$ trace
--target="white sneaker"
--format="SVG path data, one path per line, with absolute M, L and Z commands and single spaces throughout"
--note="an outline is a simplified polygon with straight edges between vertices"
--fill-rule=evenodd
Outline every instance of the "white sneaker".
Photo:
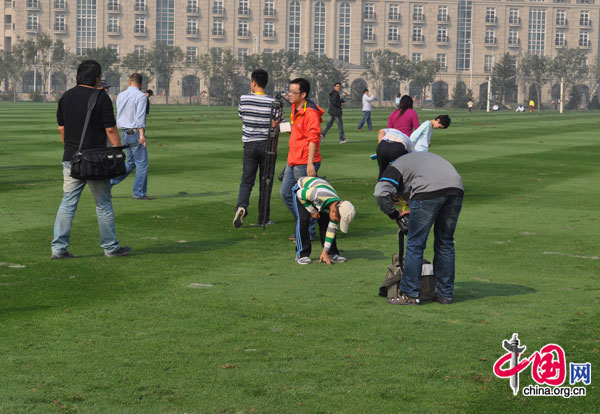
M 295 260 L 297 263 L 302 265 L 311 264 L 312 262 L 312 260 L 308 257 L 302 257 L 300 258 L 296 257 Z
M 243 219 L 246 213 L 246 210 L 242 207 L 238 207 L 236 211 L 235 216 L 233 222 L 233 227 L 238 228 L 242 227 L 243 223 Z
M 333 263 L 342 263 L 347 262 L 347 258 L 336 254 L 337 255 L 334 255 L 330 256 L 330 261 Z

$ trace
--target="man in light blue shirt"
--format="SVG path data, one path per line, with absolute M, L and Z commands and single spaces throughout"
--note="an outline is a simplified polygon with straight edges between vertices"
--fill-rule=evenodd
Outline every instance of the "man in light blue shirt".
M 151 200 L 152 198 L 147 196 L 147 182 L 148 158 L 146 146 L 145 127 L 145 122 L 147 101 L 147 97 L 140 89 L 142 85 L 142 76 L 137 73 L 133 73 L 129 79 L 129 85 L 128 89 L 119 94 L 117 98 L 117 125 L 121 132 L 121 137 L 122 145 L 130 145 L 125 149 L 127 157 L 126 166 L 126 174 L 111 180 L 111 185 L 115 185 L 123 181 L 135 168 L 135 176 L 133 190 L 133 198 L 141 200 Z
M 410 139 L 414 152 L 428 152 L 428 147 L 429 149 L 433 129 L 447 129 L 452 121 L 448 115 L 439 115 L 433 120 L 424 122 L 411 134 Z

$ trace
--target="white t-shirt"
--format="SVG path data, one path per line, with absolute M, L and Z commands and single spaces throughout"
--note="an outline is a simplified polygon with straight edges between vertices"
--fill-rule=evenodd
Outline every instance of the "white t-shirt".
M 372 110 L 371 101 L 373 101 L 375 99 L 376 95 L 373 95 L 363 94 L 362 98 L 362 102 L 363 108 L 362 106 L 362 111 L 370 111 Z

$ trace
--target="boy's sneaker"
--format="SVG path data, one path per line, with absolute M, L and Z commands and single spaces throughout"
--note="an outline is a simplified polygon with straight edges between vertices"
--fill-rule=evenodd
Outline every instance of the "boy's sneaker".
M 129 246 L 120 247 L 120 248 L 114 252 L 110 253 L 105 252 L 105 256 L 108 257 L 116 257 L 125 256 L 129 254 L 130 250 L 131 250 Z
M 347 258 L 336 254 L 337 255 L 334 255 L 330 256 L 330 261 L 333 263 L 342 263 L 347 262 Z
M 346 139 L 341 140 L 339 142 L 340 144 L 344 144 L 348 142 L 348 140 Z
M 420 304 L 420 302 L 419 298 L 415 298 L 409 297 L 403 293 L 399 293 L 401 294 L 396 298 L 394 298 L 388 299 L 388 303 L 396 305 L 411 305 L 415 306 Z
M 294 242 L 296 241 L 296 237 L 295 234 L 293 234 L 289 236 L 288 239 L 289 240 Z
M 51 256 L 51 259 L 69 259 L 74 258 L 74 255 L 73 255 L 67 251 L 63 252 L 65 253 L 57 254 L 53 253 Z
M 295 260 L 298 264 L 302 265 L 311 264 L 312 262 L 312 260 L 308 257 L 299 257 L 301 258 L 296 257 Z
M 243 223 L 243 219 L 246 213 L 246 210 L 242 207 L 238 207 L 235 214 L 233 222 L 233 227 L 238 228 L 242 227 Z

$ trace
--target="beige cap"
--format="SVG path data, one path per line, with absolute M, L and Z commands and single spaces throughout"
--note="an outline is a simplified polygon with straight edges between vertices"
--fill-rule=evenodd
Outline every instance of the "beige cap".
M 338 209 L 340 216 L 340 230 L 345 233 L 347 233 L 349 225 L 353 220 L 355 216 L 356 212 L 355 208 L 351 202 L 346 200 L 339 203 Z

